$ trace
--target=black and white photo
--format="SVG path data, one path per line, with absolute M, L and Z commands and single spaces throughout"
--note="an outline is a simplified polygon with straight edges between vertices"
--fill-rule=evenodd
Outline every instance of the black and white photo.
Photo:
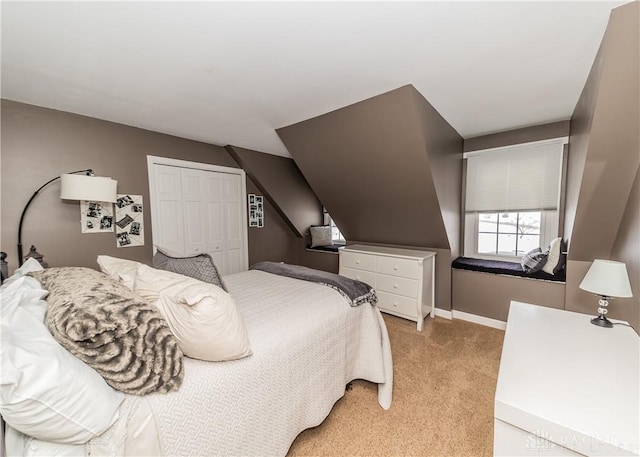
M 132 196 L 128 195 L 123 195 L 117 198 L 116 206 L 119 208 L 123 208 L 134 203 Z

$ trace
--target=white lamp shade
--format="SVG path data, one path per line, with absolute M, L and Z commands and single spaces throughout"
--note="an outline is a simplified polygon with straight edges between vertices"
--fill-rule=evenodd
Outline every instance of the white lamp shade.
M 599 259 L 595 259 L 593 263 L 579 286 L 583 290 L 602 296 L 627 298 L 633 296 L 625 263 L 615 261 Z
M 103 177 L 89 176 L 77 174 L 61 174 L 61 190 L 60 199 L 93 201 L 102 202 L 116 202 L 117 198 L 117 181 L 107 177 Z

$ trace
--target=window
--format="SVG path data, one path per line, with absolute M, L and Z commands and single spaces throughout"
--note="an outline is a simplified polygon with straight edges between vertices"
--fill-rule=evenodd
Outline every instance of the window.
M 531 211 L 529 212 L 506 212 L 484 213 L 478 215 L 477 252 L 483 254 L 507 256 L 514 255 L 521 256 L 540 245 L 541 223 L 541 211 Z
M 345 244 L 346 240 L 333 220 L 329 217 L 331 229 L 332 229 L 332 239 L 335 245 L 336 244 Z
M 469 153 L 465 154 L 467 168 L 465 204 L 464 255 L 470 257 L 502 258 L 512 260 L 539 246 L 544 248 L 558 233 L 560 186 L 562 166 L 562 152 L 566 139 L 562 138 Z
M 323 209 L 324 221 L 324 225 L 330 225 L 332 234 L 332 240 L 334 244 L 346 244 L 346 240 L 341 232 L 338 227 L 330 216 L 326 209 Z

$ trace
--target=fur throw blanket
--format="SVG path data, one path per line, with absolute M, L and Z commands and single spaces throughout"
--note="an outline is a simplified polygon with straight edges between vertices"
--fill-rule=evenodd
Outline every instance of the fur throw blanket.
M 68 351 L 94 369 L 115 389 L 132 395 L 142 395 L 175 391 L 181 386 L 183 377 L 183 355 L 176 340 L 163 317 L 155 307 L 146 303 L 123 285 L 104 274 L 88 268 L 76 267 L 50 268 L 29 274 L 39 281 L 44 289 L 48 290 L 46 324 L 54 338 Z

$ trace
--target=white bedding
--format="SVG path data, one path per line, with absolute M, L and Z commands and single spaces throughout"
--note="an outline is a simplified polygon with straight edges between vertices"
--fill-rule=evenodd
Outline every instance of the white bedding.
M 126 398 L 120 420 L 102 436 L 90 441 L 86 446 L 69 446 L 72 455 L 154 455 L 160 451 L 162 455 L 221 455 L 285 455 L 294 439 L 302 430 L 320 424 L 329 413 L 333 405 L 345 393 L 345 384 L 354 379 L 363 379 L 378 383 L 378 401 L 384 409 L 390 408 L 392 393 L 392 361 L 387 331 L 378 308 L 367 304 L 352 308 L 339 293 L 329 287 L 254 270 L 224 277 L 225 281 L 245 320 L 253 352 L 252 356 L 236 361 L 214 363 L 185 358 L 185 377 L 180 391 L 169 394 Z M 9 429 L 7 439 L 9 455 L 21 448 L 24 455 L 47 455 L 47 443 L 22 438 L 18 432 Z M 57 448 L 56 454 L 61 455 L 63 451 Z

